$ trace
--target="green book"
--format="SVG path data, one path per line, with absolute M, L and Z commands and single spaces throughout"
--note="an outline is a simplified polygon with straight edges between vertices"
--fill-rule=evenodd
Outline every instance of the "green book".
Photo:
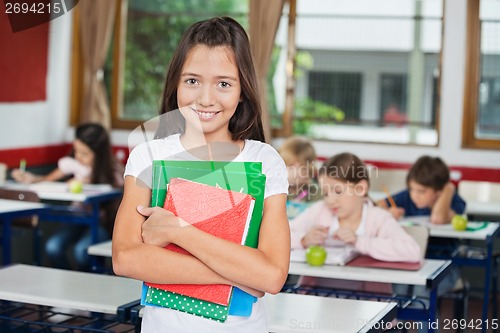
M 166 195 L 168 182 L 172 178 L 181 178 L 213 186 L 218 186 L 226 189 L 249 194 L 255 199 L 255 204 L 245 245 L 255 248 L 257 247 L 261 221 L 262 217 L 266 176 L 261 173 L 262 167 L 262 162 L 230 162 L 208 161 L 175 161 L 155 160 L 153 163 L 152 197 L 151 206 L 159 206 L 163 207 Z
M 175 178 L 180 178 L 249 194 L 255 199 L 254 209 L 251 218 L 245 245 L 256 248 L 258 244 L 258 239 L 262 217 L 266 177 L 262 172 L 262 162 L 234 162 L 212 161 L 173 161 L 157 160 L 153 162 L 152 174 L 153 172 L 151 206 L 159 206 L 163 207 L 170 179 Z M 166 307 L 174 309 L 222 322 L 226 320 L 228 314 L 232 314 L 231 307 L 224 307 L 218 304 L 197 299 L 150 287 L 144 286 L 141 300 L 143 304 Z M 244 293 L 238 293 L 238 304 L 246 303 L 247 310 L 242 311 L 248 313 L 252 302 L 247 300 L 254 297 Z M 161 292 L 163 297 L 152 299 Z M 200 309 L 210 309 L 210 311 L 200 311 Z M 212 312 L 213 308 L 217 308 L 217 312 Z M 193 303 L 199 306 L 192 307 Z M 233 308 L 234 313 L 239 311 Z M 176 302 L 170 302 L 173 298 Z

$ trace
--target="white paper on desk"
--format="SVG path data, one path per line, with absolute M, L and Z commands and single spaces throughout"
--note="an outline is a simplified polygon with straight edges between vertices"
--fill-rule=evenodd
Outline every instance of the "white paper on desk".
M 398 222 L 402 224 L 409 225 L 415 224 L 420 225 L 429 225 L 430 223 L 430 216 L 413 216 L 411 217 L 405 217 L 399 220 Z
M 330 265 L 336 265 L 343 266 L 358 256 L 359 256 L 359 253 L 355 251 L 354 247 L 350 246 L 343 246 L 341 247 L 325 247 L 327 254 L 325 264 Z M 295 249 L 291 251 L 290 260 L 293 262 L 306 262 L 306 249 Z

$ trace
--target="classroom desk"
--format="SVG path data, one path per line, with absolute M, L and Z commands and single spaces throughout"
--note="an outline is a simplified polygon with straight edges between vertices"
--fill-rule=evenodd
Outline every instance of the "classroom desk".
M 357 332 L 382 332 L 396 316 L 396 302 L 381 302 L 332 298 L 298 294 L 280 293 L 275 295 L 266 294 L 263 299 L 270 315 L 269 332 L 278 333 L 293 333 L 297 332 L 312 333 L 334 333 Z M 144 306 L 137 306 L 131 309 L 131 322 L 138 324 L 143 316 Z
M 466 209 L 465 213 L 470 216 L 477 217 L 495 217 L 499 219 L 493 222 L 500 222 L 500 202 L 490 202 L 474 201 L 468 200 L 466 203 Z M 372 200 L 376 201 L 384 199 L 388 196 L 384 191 L 369 191 L 369 196 Z
M 33 215 L 38 215 L 46 213 L 49 209 L 44 204 L 32 202 L 18 201 L 14 200 L 0 199 L 0 219 L 2 222 L 2 249 L 3 253 L 2 264 L 6 265 L 11 263 L 11 225 L 13 219 L 21 217 L 29 217 Z
M 127 322 L 130 309 L 138 304 L 142 282 L 136 280 L 114 276 L 80 272 L 44 267 L 18 264 L 6 267 L 0 269 L 0 299 L 13 302 L 46 306 L 67 308 L 75 310 L 90 311 L 99 314 L 114 315 L 118 322 Z
M 107 241 L 91 245 L 88 247 L 87 251 L 89 255 L 103 257 L 112 257 L 112 241 L 110 240 L 108 241 Z
M 477 218 L 482 217 L 493 217 L 495 222 L 500 222 L 500 202 L 491 202 L 471 201 L 467 201 L 466 206 L 466 211 L 467 215 L 473 216 Z
M 43 182 L 32 184 L 23 184 L 10 181 L 1 186 L 7 189 L 31 191 L 36 192 L 40 199 L 49 204 L 50 211 L 45 214 L 46 220 L 67 223 L 84 224 L 90 226 L 93 244 L 98 243 L 98 231 L 100 223 L 101 204 L 117 199 L 121 198 L 123 193 L 122 189 L 117 189 L 105 184 L 83 184 L 83 193 L 72 193 L 68 191 L 68 184 L 60 182 Z M 90 212 L 82 209 L 77 209 L 69 204 L 76 202 L 92 207 Z M 91 264 L 94 269 L 96 266 L 96 259 L 91 257 Z M 55 202 L 59 204 L 52 204 Z
M 291 262 L 289 269 L 289 274 L 316 277 L 359 281 L 376 282 L 408 285 L 425 286 L 430 292 L 428 319 L 432 322 L 437 321 L 437 289 L 439 284 L 444 278 L 451 263 L 451 261 L 426 259 L 420 269 L 416 271 L 411 271 L 391 269 L 371 268 L 343 266 L 326 265 L 318 267 L 308 265 L 307 263 Z
M 484 289 L 484 294 L 482 314 L 483 332 L 485 331 L 488 317 L 489 310 L 490 292 L 496 295 L 497 291 L 495 287 L 491 291 L 491 283 L 493 275 L 492 267 L 493 265 L 493 247 L 494 239 L 500 232 L 500 223 L 486 222 L 483 223 L 475 222 L 468 224 L 480 228 L 477 230 L 455 231 L 451 224 L 438 225 L 429 223 L 429 217 L 416 217 L 414 218 L 407 218 L 401 221 L 402 224 L 418 224 L 427 226 L 429 229 L 430 236 L 435 237 L 456 239 L 468 241 L 473 239 L 485 242 L 485 255 L 471 256 L 464 255 L 463 251 L 460 248 L 455 251 L 450 258 L 454 264 L 465 266 L 477 266 L 485 268 Z
M 352 300 L 305 295 L 280 293 L 276 295 L 267 294 L 264 298 L 267 307 L 270 313 L 270 332 L 282 333 L 303 332 L 319 333 L 324 332 L 382 332 L 387 326 L 396 316 L 396 303 L 392 303 L 356 300 Z

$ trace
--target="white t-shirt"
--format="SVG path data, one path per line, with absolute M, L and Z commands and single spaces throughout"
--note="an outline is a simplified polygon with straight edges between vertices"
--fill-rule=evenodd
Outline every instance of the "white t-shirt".
M 161 333 L 166 332 L 173 333 L 198 332 L 209 333 L 230 332 L 253 333 L 268 332 L 268 315 L 263 302 L 260 298 L 253 306 L 252 315 L 248 317 L 229 316 L 226 322 L 222 323 L 188 314 L 178 311 L 165 308 L 147 306 L 144 310 L 142 333 Z M 151 170 L 152 160 L 201 160 L 185 150 L 180 141 L 180 135 L 176 134 L 163 139 L 153 140 L 137 146 L 131 153 L 126 166 L 125 176 L 130 175 L 142 180 L 150 189 L 152 176 Z M 252 140 L 245 140 L 244 148 L 234 159 L 234 161 L 249 161 L 262 162 L 262 171 L 266 176 L 265 198 L 277 194 L 287 194 L 288 188 L 287 172 L 284 162 L 274 148 L 267 144 Z

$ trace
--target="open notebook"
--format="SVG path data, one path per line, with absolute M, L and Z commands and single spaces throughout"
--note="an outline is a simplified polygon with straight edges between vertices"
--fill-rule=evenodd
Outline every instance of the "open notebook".
M 326 259 L 325 264 L 330 265 L 338 265 L 343 266 L 345 265 L 355 258 L 359 256 L 359 253 L 355 251 L 354 247 L 345 245 L 345 246 L 324 247 L 327 251 L 327 255 Z M 306 249 L 295 249 L 291 251 L 290 261 L 294 262 L 306 262 Z

